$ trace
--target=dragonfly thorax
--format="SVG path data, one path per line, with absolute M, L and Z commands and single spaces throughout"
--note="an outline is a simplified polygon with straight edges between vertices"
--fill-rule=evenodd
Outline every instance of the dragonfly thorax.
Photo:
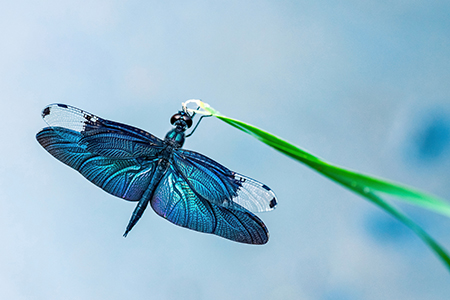
M 193 122 L 190 115 L 183 111 L 179 111 L 179 112 L 173 115 L 170 120 L 171 124 L 175 126 L 172 130 L 167 133 L 165 139 L 165 143 L 170 145 L 175 148 L 181 148 L 184 143 L 185 139 L 185 133 L 186 129 L 191 127 Z
M 171 145 L 172 147 L 176 148 L 180 148 L 183 146 L 185 139 L 185 133 L 186 128 L 182 126 L 177 126 L 171 130 L 166 134 L 164 142 Z

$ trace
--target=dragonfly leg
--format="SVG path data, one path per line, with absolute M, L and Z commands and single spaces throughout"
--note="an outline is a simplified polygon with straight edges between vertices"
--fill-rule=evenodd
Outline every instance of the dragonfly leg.
M 201 121 L 204 117 L 211 117 L 211 115 L 202 115 L 195 126 L 190 133 L 185 136 L 186 138 L 192 135 L 197 128 Z

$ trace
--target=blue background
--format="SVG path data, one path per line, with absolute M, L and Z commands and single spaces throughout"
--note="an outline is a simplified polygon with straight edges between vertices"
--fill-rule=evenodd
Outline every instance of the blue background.
M 149 210 L 125 240 L 122 235 L 135 204 L 110 196 L 49 155 L 35 140 L 35 135 L 45 124 L 39 116 L 45 105 L 56 102 L 70 104 L 106 118 L 140 127 L 162 138 L 171 127 L 169 119 L 188 98 L 200 98 L 224 114 L 259 126 L 335 164 L 412 185 L 450 200 L 450 3 L 446 1 L 108 1 L 2 1 L 0 9 L 0 99 L 2 105 L 0 161 L 0 298 L 5 299 L 304 299 L 308 300 L 447 299 L 450 292 L 449 271 L 411 231 L 371 204 L 325 178 L 216 119 L 205 119 L 184 148 L 196 150 L 239 172 L 264 182 L 276 192 L 280 202 L 276 211 L 259 214 L 272 234 L 266 246 L 249 246 L 174 226 Z M 434 237 L 450 250 L 450 221 L 442 216 L 397 203 Z

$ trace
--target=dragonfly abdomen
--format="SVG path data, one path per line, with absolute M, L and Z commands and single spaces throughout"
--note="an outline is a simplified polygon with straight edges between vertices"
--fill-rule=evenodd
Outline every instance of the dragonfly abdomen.
M 151 181 L 149 185 L 142 196 L 133 212 L 128 224 L 125 232 L 123 236 L 126 237 L 129 232 L 136 224 L 142 216 L 144 212 L 147 207 L 149 202 L 153 196 L 156 187 L 159 183 L 168 169 L 169 163 L 165 158 L 161 158 L 158 162 L 153 176 Z

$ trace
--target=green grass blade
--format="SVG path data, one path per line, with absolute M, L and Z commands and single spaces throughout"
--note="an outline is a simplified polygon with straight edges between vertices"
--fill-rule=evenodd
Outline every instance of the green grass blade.
M 307 165 L 335 181 L 340 182 L 344 179 L 351 180 L 352 184 L 349 188 L 351 189 L 355 186 L 363 186 L 367 191 L 378 192 L 393 196 L 410 204 L 422 207 L 450 217 L 450 203 L 434 195 L 403 185 L 349 170 L 333 165 L 273 135 L 246 123 L 220 115 L 214 115 L 223 121 L 253 136 L 259 140 L 290 157 Z
M 390 204 L 382 199 L 377 193 L 387 194 L 393 196 L 410 204 L 422 207 L 444 215 L 450 217 L 450 204 L 444 200 L 438 197 L 414 188 L 367 175 L 339 167 L 331 164 L 275 136 L 256 127 L 241 121 L 223 116 L 207 104 L 197 100 L 191 100 L 199 105 L 206 113 L 214 116 L 234 127 L 247 133 L 273 148 L 294 159 L 305 164 L 345 187 L 362 196 L 381 208 L 403 223 L 419 236 L 441 260 L 450 272 L 450 257 L 446 250 L 441 246 L 425 231 L 407 216 Z

